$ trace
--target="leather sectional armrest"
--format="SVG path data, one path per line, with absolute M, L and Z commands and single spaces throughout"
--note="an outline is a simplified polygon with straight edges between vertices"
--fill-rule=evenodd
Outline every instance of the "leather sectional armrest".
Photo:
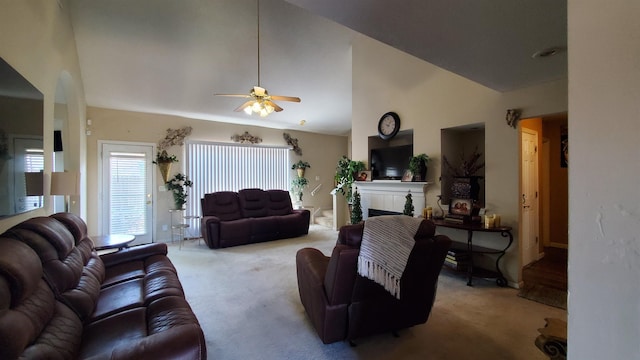
M 135 260 L 143 260 L 154 255 L 167 255 L 167 245 L 163 243 L 153 243 L 151 244 L 144 244 L 131 247 L 115 252 L 102 255 L 100 257 L 107 268 L 119 264 Z

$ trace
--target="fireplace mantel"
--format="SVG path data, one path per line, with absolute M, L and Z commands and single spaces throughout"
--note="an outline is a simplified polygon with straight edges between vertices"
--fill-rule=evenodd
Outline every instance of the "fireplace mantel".
M 425 205 L 425 193 L 428 186 L 432 184 L 431 182 L 403 182 L 399 180 L 376 180 L 369 182 L 356 181 L 354 184 L 361 196 L 361 205 L 364 219 L 368 218 L 368 211 L 370 208 L 396 212 L 403 212 L 407 193 L 411 191 L 414 208 L 414 216 L 420 216 Z

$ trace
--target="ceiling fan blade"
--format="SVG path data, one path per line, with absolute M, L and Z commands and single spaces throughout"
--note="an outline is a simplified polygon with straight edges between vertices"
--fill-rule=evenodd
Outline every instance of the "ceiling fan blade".
M 273 100 L 277 100 L 295 102 L 301 102 L 301 99 L 297 97 L 285 96 L 275 95 L 271 95 L 271 97 Z
M 247 94 L 214 94 L 214 96 L 220 96 L 233 97 L 250 98 L 251 96 Z
M 268 104 L 274 107 L 274 111 L 278 112 L 283 111 L 283 108 L 282 108 L 272 101 L 264 101 Z
M 252 105 L 255 101 L 256 100 L 250 100 L 248 101 L 247 101 L 238 107 L 233 111 L 238 112 L 240 112 L 244 110 L 246 108 Z

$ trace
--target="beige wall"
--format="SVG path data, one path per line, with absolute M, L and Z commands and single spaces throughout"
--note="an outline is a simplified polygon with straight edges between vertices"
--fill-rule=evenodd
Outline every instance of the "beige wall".
M 68 8 L 61 9 L 55 1 L 28 0 L 22 1 L 14 1 L 2 0 L 0 7 L 0 56 L 44 94 L 44 121 L 45 178 L 49 180 L 49 175 L 52 170 L 53 158 L 54 102 L 57 82 L 61 81 L 68 103 L 69 124 L 71 129 L 65 150 L 69 155 L 67 170 L 78 170 L 83 174 L 87 173 L 83 169 L 85 150 L 83 132 L 84 107 L 85 102 L 74 36 L 68 16 Z M 53 210 L 50 196 L 45 196 L 45 208 L 0 220 L 0 232 L 30 217 L 50 214 Z M 83 213 L 84 209 L 79 204 L 73 208 L 75 213 Z M 45 192 L 49 185 L 45 180 Z M 82 188 L 83 194 L 85 189 L 83 184 Z
M 580 246 L 570 245 L 569 255 L 568 340 L 568 354 L 570 359 L 638 359 L 640 352 L 638 341 L 640 334 L 640 287 L 638 275 L 640 271 L 640 191 L 638 186 L 640 177 L 640 149 L 638 142 L 640 131 L 640 23 L 640 2 L 628 0 L 604 2 L 597 0 L 568 1 L 569 97 L 569 138 L 570 144 L 569 185 L 569 242 Z
M 514 227 L 515 240 L 503 262 L 508 280 L 513 284 L 519 281 L 520 271 L 520 258 L 518 242 L 519 188 L 519 148 L 518 131 L 506 125 L 505 116 L 507 108 L 522 108 L 524 118 L 567 111 L 567 83 L 566 79 L 507 93 L 500 93 L 415 58 L 367 37 L 361 36 L 353 44 L 353 102 L 352 151 L 354 160 L 367 160 L 367 137 L 377 133 L 377 124 L 381 115 L 389 111 L 396 111 L 401 119 L 401 130 L 414 129 L 414 153 L 427 153 L 431 159 L 427 177 L 436 183 L 428 188 L 427 201 L 430 206 L 436 204 L 436 195 L 441 193 L 439 180 L 441 164 L 441 148 L 440 129 L 476 123 L 485 123 L 485 184 L 486 206 L 488 210 L 501 215 L 503 223 Z M 496 247 L 505 246 L 503 239 L 479 234 L 474 239 L 480 244 Z M 467 235 L 457 232 L 447 233 L 459 240 Z
M 303 197 L 303 204 L 318 209 L 331 209 L 333 200 L 329 194 L 333 187 L 333 178 L 338 159 L 347 152 L 347 137 L 324 135 L 288 130 L 282 130 L 190 119 L 174 116 L 122 111 L 101 108 L 89 107 L 87 113 L 92 122 L 91 133 L 87 140 L 88 172 L 88 205 L 89 211 L 87 221 L 91 233 L 99 233 L 98 211 L 102 206 L 98 196 L 98 141 L 114 141 L 137 142 L 155 144 L 165 137 L 167 128 L 177 129 L 190 125 L 193 129 L 192 133 L 186 140 L 232 143 L 230 136 L 247 132 L 263 139 L 262 145 L 287 145 L 282 136 L 285 131 L 297 139 L 303 153 L 301 157 L 291 152 L 292 163 L 302 159 L 310 163 L 311 167 L 304 173 L 310 184 Z M 169 215 L 168 211 L 171 201 L 169 192 L 158 192 L 155 203 L 156 223 L 156 240 L 166 240 L 171 235 L 166 231 L 162 231 L 162 225 L 169 224 Z M 181 160 L 172 167 L 171 173 L 184 172 L 184 147 L 175 146 L 169 149 L 169 153 L 175 154 Z M 320 183 L 322 187 L 315 196 L 311 196 L 310 192 Z M 158 186 L 162 181 L 159 171 L 153 171 Z

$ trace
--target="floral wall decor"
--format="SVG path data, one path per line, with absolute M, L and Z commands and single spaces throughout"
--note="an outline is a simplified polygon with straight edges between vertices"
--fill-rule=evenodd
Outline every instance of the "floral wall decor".
M 231 135 L 231 140 L 242 143 L 248 143 L 255 144 L 260 143 L 262 142 L 262 138 L 255 136 L 251 135 L 246 131 L 241 135 L 236 134 L 232 136 Z
M 294 138 L 293 138 L 287 133 L 283 133 L 283 136 L 288 145 L 292 146 L 293 151 L 297 154 L 297 155 L 302 156 L 302 151 L 300 147 L 298 145 L 298 139 Z
M 181 129 L 170 129 L 172 128 L 167 129 L 167 134 L 164 139 L 161 140 L 158 144 L 158 150 L 160 151 L 165 150 L 170 147 L 176 145 L 180 145 L 180 146 L 184 145 L 184 139 L 192 133 L 192 127 L 188 126 Z

